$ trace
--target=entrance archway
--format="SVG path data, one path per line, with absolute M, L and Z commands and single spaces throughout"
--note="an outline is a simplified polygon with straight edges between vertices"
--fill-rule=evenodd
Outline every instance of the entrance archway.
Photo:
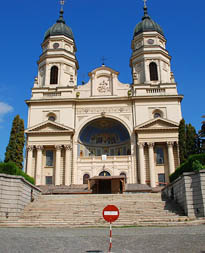
M 101 171 L 103 172 L 100 172 L 99 176 L 111 176 L 109 172 L 105 171 Z
M 126 156 L 131 154 L 131 145 L 130 136 L 128 131 L 126 127 L 120 122 L 116 120 L 109 118 L 101 118 L 92 121 L 85 125 L 80 132 L 78 139 L 78 157 L 100 156 L 104 155 L 109 156 Z

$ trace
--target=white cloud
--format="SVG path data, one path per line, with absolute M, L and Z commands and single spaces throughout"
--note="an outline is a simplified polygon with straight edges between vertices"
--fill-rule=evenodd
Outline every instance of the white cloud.
M 0 102 L 0 122 L 4 120 L 3 119 L 4 115 L 5 115 L 10 112 L 13 111 L 13 107 L 3 102 Z

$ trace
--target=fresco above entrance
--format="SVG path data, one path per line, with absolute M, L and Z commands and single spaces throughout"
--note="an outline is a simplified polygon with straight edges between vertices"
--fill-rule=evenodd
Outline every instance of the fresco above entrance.
M 109 155 L 128 155 L 130 152 L 130 137 L 128 132 L 126 128 L 119 122 L 115 120 L 111 119 L 106 119 L 102 119 L 94 120 L 85 126 L 80 133 L 79 138 L 79 155 L 82 156 L 96 155 L 99 156 L 104 154 Z

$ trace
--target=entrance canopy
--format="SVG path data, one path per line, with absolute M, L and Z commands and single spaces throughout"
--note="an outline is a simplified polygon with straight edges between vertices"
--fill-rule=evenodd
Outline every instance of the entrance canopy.
M 112 194 L 123 193 L 125 189 L 125 176 L 97 176 L 90 178 L 88 181 L 88 190 L 92 190 L 92 193 L 97 194 Z

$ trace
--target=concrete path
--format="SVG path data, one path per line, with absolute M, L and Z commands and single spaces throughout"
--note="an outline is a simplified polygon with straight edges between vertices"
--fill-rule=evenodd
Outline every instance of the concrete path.
M 0 253 L 59 253 L 64 252 L 66 253 L 107 252 L 109 244 L 109 228 L 106 229 L 102 228 L 97 229 L 89 228 L 84 229 L 50 228 L 0 228 Z M 118 253 L 175 253 L 205 253 L 205 225 L 201 226 L 184 227 L 150 228 L 144 228 L 140 227 L 136 228 L 119 228 L 113 229 L 113 252 Z

